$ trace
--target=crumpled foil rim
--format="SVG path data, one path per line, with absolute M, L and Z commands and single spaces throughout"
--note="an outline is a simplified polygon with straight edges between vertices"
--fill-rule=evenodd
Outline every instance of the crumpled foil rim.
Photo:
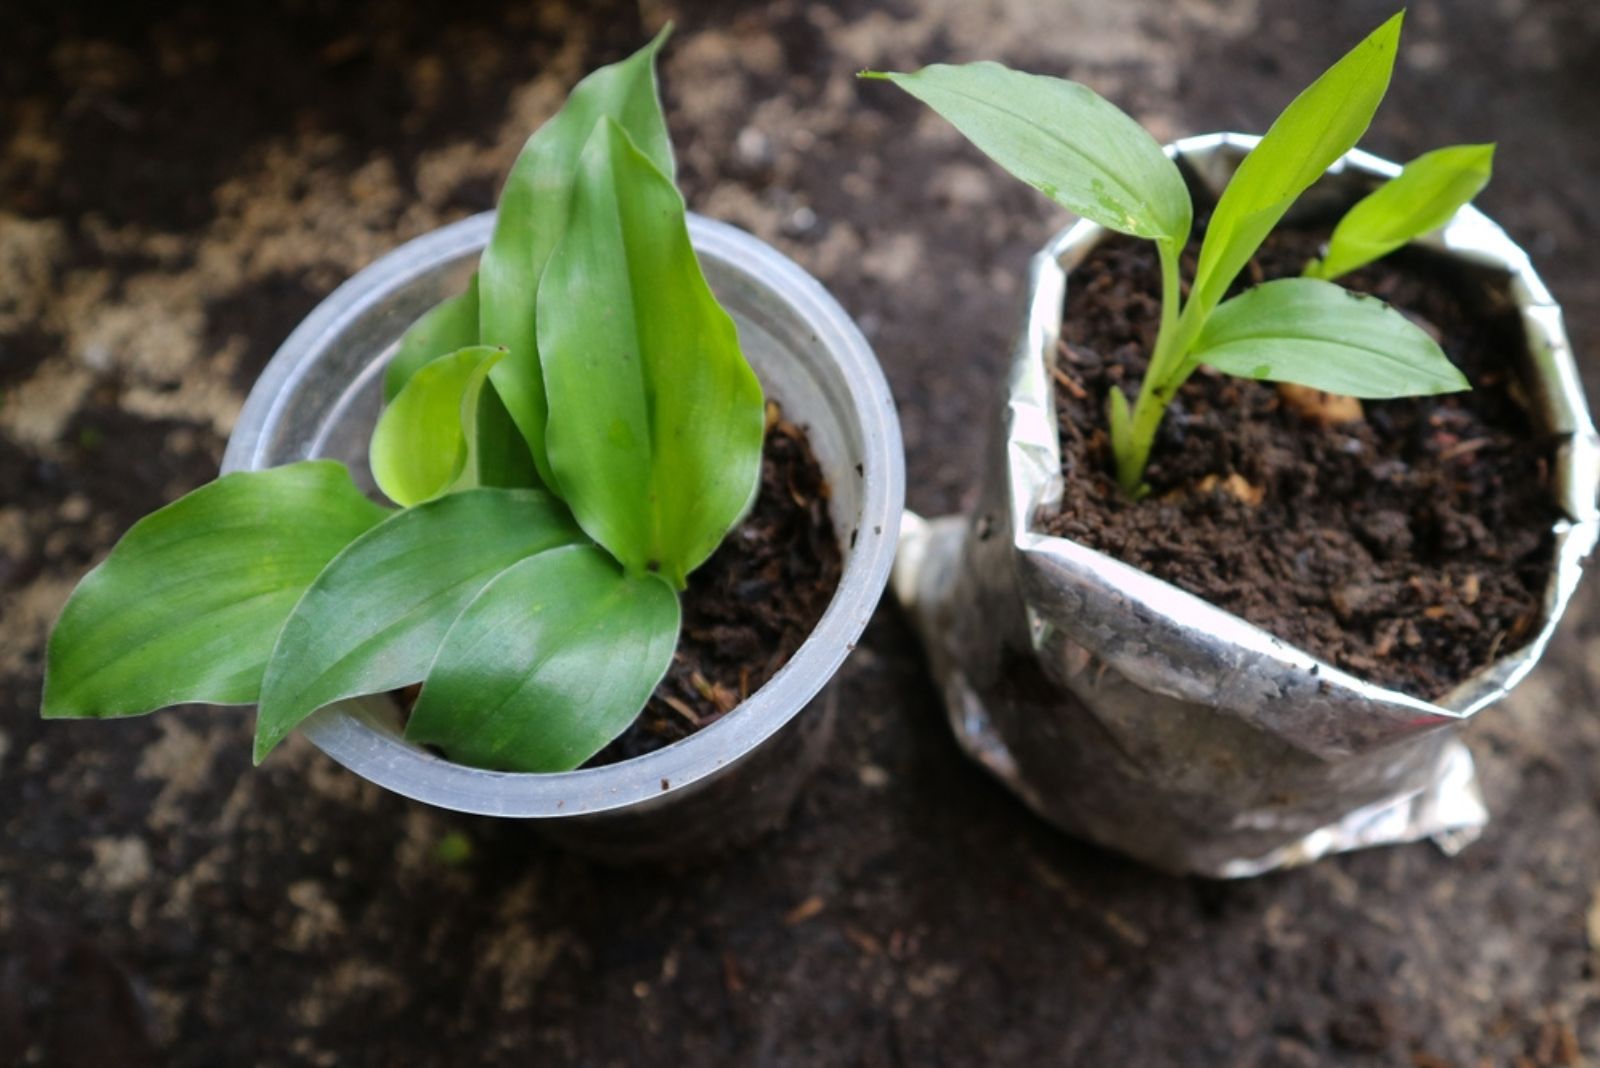
M 1468 205 L 1442 230 L 1417 243 L 1505 271 L 1528 332 L 1532 395 L 1535 417 L 1556 441 L 1551 490 L 1567 518 L 1555 524 L 1554 568 L 1544 595 L 1540 631 L 1527 644 L 1476 673 L 1435 704 L 1364 681 L 1294 647 L 1237 616 L 1112 557 L 1064 538 L 1032 532 L 1032 520 L 1041 510 L 1059 505 L 1063 493 L 1058 428 L 1049 371 L 1059 337 L 1068 273 L 1109 231 L 1082 220 L 1058 234 L 1033 260 L 1025 340 L 1011 385 L 1012 518 L 1017 550 L 1027 558 L 1047 554 L 1120 591 L 1139 607 L 1194 641 L 1214 636 L 1297 674 L 1316 671 L 1315 680 L 1370 708 L 1380 745 L 1392 739 L 1396 721 L 1424 728 L 1450 719 L 1465 720 L 1506 695 L 1538 662 L 1581 577 L 1583 560 L 1593 550 L 1600 527 L 1600 441 L 1588 411 L 1559 308 L 1522 249 L 1480 210 Z M 1217 192 L 1259 137 L 1223 132 L 1180 140 L 1168 149 Z M 1351 724 L 1351 730 L 1332 739 L 1310 731 L 1300 737 L 1310 750 L 1335 758 L 1367 749 L 1364 724 Z M 1331 176 L 1349 171 L 1393 177 L 1399 165 L 1355 149 L 1328 170 Z M 1191 680 L 1174 680 L 1173 696 L 1206 699 L 1218 691 L 1206 683 L 1195 691 Z
M 1093 651 L 1100 660 L 1152 692 L 1197 705 L 1223 707 L 1266 733 L 1329 763 L 1368 753 L 1405 737 L 1461 723 L 1502 697 L 1530 671 L 1545 650 L 1600 533 L 1600 444 L 1586 406 L 1559 308 L 1521 248 L 1479 210 L 1468 206 L 1422 244 L 1507 273 L 1509 293 L 1520 309 L 1529 341 L 1528 383 L 1533 415 L 1553 440 L 1552 494 L 1566 516 L 1553 528 L 1554 554 L 1537 634 L 1433 703 L 1368 683 L 1163 580 L 1071 540 L 1033 531 L 1033 516 L 1061 501 L 1062 487 L 1057 421 L 1049 370 L 1058 342 L 1068 273 L 1109 231 L 1083 219 L 1059 232 L 1031 261 L 1027 303 L 1008 382 L 1006 474 L 1014 563 L 1036 655 L 1058 634 Z M 1361 809 L 1287 847 L 1225 864 L 1210 874 L 1249 875 L 1363 845 L 1434 837 L 1450 851 L 1473 839 L 1487 820 L 1468 751 L 1454 739 L 1430 788 Z M 981 701 L 969 692 L 942 644 L 937 614 L 930 611 L 932 568 L 959 566 L 965 520 L 911 521 L 906 525 L 895 587 L 916 618 L 945 687 L 952 725 L 965 748 L 1035 808 L 1049 816 L 992 728 L 984 729 Z M 1224 133 L 1187 138 L 1166 149 L 1216 192 L 1259 137 Z M 1398 165 L 1356 149 L 1337 162 L 1314 190 L 1350 189 L 1350 183 L 1398 174 Z

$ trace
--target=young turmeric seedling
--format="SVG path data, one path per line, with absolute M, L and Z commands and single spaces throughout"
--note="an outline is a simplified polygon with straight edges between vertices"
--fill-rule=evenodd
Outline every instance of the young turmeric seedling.
M 43 710 L 45 717 L 99 718 L 135 715 L 176 703 L 258 704 L 254 755 L 258 762 L 311 713 L 340 700 L 424 683 L 404 730 L 408 740 L 439 747 L 453 760 L 499 770 L 542 772 L 577 768 L 624 730 L 641 710 L 670 664 L 680 631 L 679 592 L 748 509 L 758 488 L 765 417 L 762 389 L 741 351 L 734 322 L 711 294 L 690 241 L 653 67 L 665 33 L 632 57 L 591 73 L 521 151 L 501 195 L 494 234 L 466 291 L 422 316 L 401 339 L 383 382 L 387 405 L 371 437 L 370 468 L 396 510 L 366 499 L 340 464 L 316 460 L 224 476 L 138 522 L 72 594 L 49 640 Z
M 1128 495 L 1139 496 L 1153 441 L 1168 405 L 1188 377 L 1201 365 L 1243 377 L 1293 383 L 1365 399 L 1460 391 L 1469 385 L 1429 336 L 1383 302 L 1350 292 L 1325 280 L 1326 261 L 1307 277 L 1271 281 L 1225 301 L 1229 287 L 1294 201 L 1361 138 L 1388 86 L 1403 18 L 1398 13 L 1336 63 L 1288 106 L 1235 172 L 1211 216 L 1187 299 L 1180 293 L 1179 256 L 1190 235 L 1194 205 L 1177 165 L 1135 120 L 1080 83 L 1014 71 L 993 62 L 930 66 L 912 74 L 863 71 L 861 77 L 891 80 L 946 118 L 1000 165 L 1070 210 L 1109 229 L 1156 242 L 1163 281 L 1159 332 L 1135 403 L 1114 387 L 1106 401 L 1117 480 Z M 1362 244 L 1361 256 L 1394 234 L 1380 227 L 1385 239 Z

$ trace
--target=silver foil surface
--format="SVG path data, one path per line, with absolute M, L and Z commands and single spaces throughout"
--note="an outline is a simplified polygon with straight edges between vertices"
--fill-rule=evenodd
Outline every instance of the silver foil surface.
M 1556 444 L 1550 492 L 1566 517 L 1554 526 L 1554 564 L 1535 637 L 1433 703 L 1365 682 L 1176 587 L 1073 541 L 1034 531 L 1033 516 L 1059 503 L 1062 486 L 1050 363 L 1055 358 L 1068 272 L 1108 232 L 1083 220 L 1054 237 L 1031 262 L 1028 298 L 978 501 L 971 515 L 927 520 L 907 514 L 893 584 L 921 634 L 959 744 L 1042 816 L 1064 829 L 1166 870 L 1220 877 L 1249 876 L 1354 848 L 1430 838 L 1452 854 L 1476 838 L 1488 819 L 1461 727 L 1520 682 L 1540 658 L 1597 542 L 1600 447 L 1580 386 L 1559 309 L 1520 248 L 1482 213 L 1469 206 L 1423 244 L 1501 271 L 1526 325 L 1529 358 L 1521 369 L 1535 422 Z M 1257 138 L 1218 133 L 1179 141 L 1167 150 L 1217 193 Z M 1296 209 L 1351 202 L 1398 166 L 1357 150 L 1336 163 Z

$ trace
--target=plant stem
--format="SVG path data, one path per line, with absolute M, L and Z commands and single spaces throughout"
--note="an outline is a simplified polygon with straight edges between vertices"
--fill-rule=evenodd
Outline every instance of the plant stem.
M 1156 351 L 1157 359 L 1161 354 L 1161 338 L 1170 339 L 1177 324 L 1181 291 L 1179 272 L 1179 252 L 1174 241 L 1161 239 L 1157 244 L 1162 276 L 1162 311 Z
M 1129 440 L 1127 448 L 1119 453 L 1118 474 L 1119 485 L 1128 496 L 1136 498 L 1141 495 L 1143 476 L 1156 433 L 1171 394 L 1168 390 L 1152 386 L 1155 377 L 1147 375 L 1133 410 L 1129 426 Z
M 1171 240 L 1157 240 L 1162 276 L 1162 307 L 1161 322 L 1152 358 L 1134 406 L 1129 426 L 1129 440 L 1114 450 L 1117 456 L 1117 474 L 1120 487 L 1130 496 L 1137 496 L 1156 432 L 1169 401 L 1186 374 L 1177 377 L 1187 345 L 1183 339 L 1195 332 L 1186 328 L 1190 316 L 1179 314 L 1180 291 L 1178 249 Z

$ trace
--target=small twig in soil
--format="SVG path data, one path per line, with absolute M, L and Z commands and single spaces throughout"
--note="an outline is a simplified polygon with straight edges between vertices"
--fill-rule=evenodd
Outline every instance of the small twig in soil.
M 1459 442 L 1442 451 L 1439 456 L 1442 461 L 1450 461 L 1476 452 L 1492 444 L 1492 439 L 1484 437 L 1465 441 Z
M 1387 658 L 1392 652 L 1397 642 L 1402 621 L 1398 618 L 1387 621 L 1381 625 L 1378 637 L 1373 647 L 1373 654 L 1379 658 Z
M 725 988 L 729 994 L 738 994 L 744 992 L 746 985 L 740 967 L 731 952 L 723 951 L 722 960 Z
M 842 930 L 844 935 L 864 956 L 879 956 L 883 951 L 882 943 L 872 934 L 854 927 L 846 925 Z
M 669 694 L 661 693 L 660 699 L 693 726 L 697 728 L 702 725 L 702 719 L 683 701 Z
M 725 715 L 737 706 L 739 699 L 737 695 L 719 683 L 715 683 L 712 687 L 712 694 L 710 699 L 714 702 L 720 713 Z
M 1087 399 L 1089 395 L 1083 387 L 1057 366 L 1052 366 L 1051 371 L 1052 375 L 1058 384 L 1077 400 L 1082 401 Z
M 1064 339 L 1058 339 L 1057 348 L 1058 354 L 1073 364 L 1080 364 L 1093 359 L 1092 355 L 1081 351 L 1076 347 L 1070 344 Z
M 782 919 L 786 926 L 796 926 L 815 917 L 825 909 L 825 902 L 820 896 L 811 895 L 787 912 Z

